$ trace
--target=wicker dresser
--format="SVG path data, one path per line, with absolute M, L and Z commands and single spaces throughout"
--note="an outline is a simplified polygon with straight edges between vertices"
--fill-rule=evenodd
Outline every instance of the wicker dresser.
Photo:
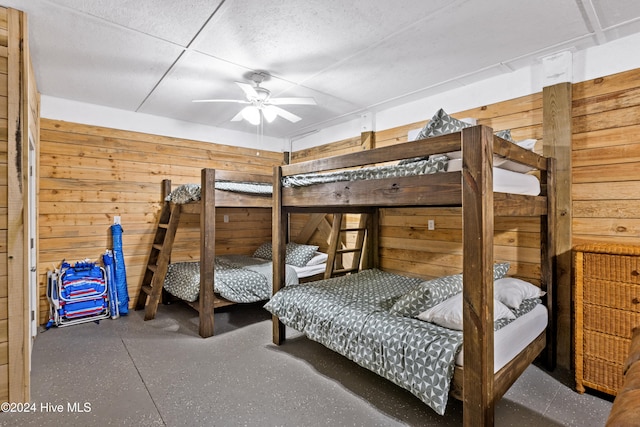
M 624 364 L 628 354 L 633 327 L 640 325 L 640 246 L 608 244 L 590 244 L 574 247 L 574 270 L 575 278 L 574 299 L 575 319 L 574 328 L 575 350 L 575 375 L 577 392 L 584 392 L 586 387 L 610 394 L 615 396 L 622 385 Z

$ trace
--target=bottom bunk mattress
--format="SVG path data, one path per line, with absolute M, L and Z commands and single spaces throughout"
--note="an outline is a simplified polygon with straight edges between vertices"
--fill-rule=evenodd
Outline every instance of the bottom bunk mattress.
M 264 307 L 277 316 L 283 324 L 303 333 L 309 338 L 320 343 L 404 388 L 414 394 L 439 414 L 443 415 L 445 411 L 457 357 L 462 347 L 462 331 L 450 329 L 412 317 L 390 312 L 396 301 L 417 287 L 424 280 L 371 269 L 359 273 L 311 283 L 285 287 L 276 293 Z M 503 329 L 514 321 L 497 320 L 495 324 L 496 329 Z M 461 290 L 461 275 L 453 276 L 459 283 Z M 537 306 L 537 299 L 529 310 Z
M 272 285 L 273 269 L 271 261 L 242 255 L 226 255 L 215 257 L 214 276 L 214 291 L 227 300 L 240 303 L 248 303 L 268 300 L 272 294 Z M 200 292 L 200 262 L 177 262 L 169 265 L 163 288 L 172 295 L 186 301 L 192 302 L 198 299 Z M 286 271 L 286 284 L 298 284 L 298 277 L 293 267 L 287 266 Z
M 548 312 L 546 307 L 542 304 L 537 304 L 531 311 L 517 318 L 507 325 L 494 332 L 494 372 L 496 373 L 515 357 L 545 330 L 548 324 Z M 464 365 L 464 345 L 456 359 L 456 363 L 459 367 Z

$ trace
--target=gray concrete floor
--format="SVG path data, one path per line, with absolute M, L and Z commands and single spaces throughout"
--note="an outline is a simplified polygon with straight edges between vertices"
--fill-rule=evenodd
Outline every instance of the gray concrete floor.
M 413 395 L 290 329 L 285 344 L 279 347 L 271 344 L 271 316 L 258 304 L 231 306 L 215 314 L 216 336 L 206 339 L 197 336 L 197 313 L 181 304 L 160 307 L 156 319 L 144 322 L 142 312 L 133 311 L 126 317 L 53 329 L 39 334 L 34 343 L 31 384 L 32 413 L 0 413 L 0 426 L 39 426 L 51 424 L 74 426 L 134 425 L 143 426 L 455 426 L 462 424 L 462 404 L 451 398 L 445 417 L 437 415 Z M 495 421 L 496 426 L 603 426 L 612 402 L 590 394 L 578 394 L 557 373 L 552 376 L 536 366 L 530 366 L 496 406 Z

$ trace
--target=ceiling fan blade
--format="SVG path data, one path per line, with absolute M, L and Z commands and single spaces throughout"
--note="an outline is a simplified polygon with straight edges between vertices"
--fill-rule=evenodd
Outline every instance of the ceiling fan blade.
M 242 110 L 234 116 L 231 120 L 232 122 L 241 121 L 243 118 L 243 110 Z
M 291 121 L 289 122 L 295 123 L 301 120 L 301 117 L 300 117 L 281 108 L 276 106 L 270 105 L 268 108 L 279 115 L 285 119 Z
M 284 98 L 270 98 L 267 103 L 274 105 L 317 105 L 317 104 L 314 98 L 295 97 L 291 97 L 287 98 L 283 97 Z
M 249 100 L 250 99 L 255 99 L 260 97 L 252 85 L 246 83 L 240 82 L 235 82 L 243 91 Z
M 249 102 L 250 101 L 242 100 L 222 99 L 201 99 L 197 100 L 192 100 L 192 102 L 197 103 L 233 103 L 248 104 Z

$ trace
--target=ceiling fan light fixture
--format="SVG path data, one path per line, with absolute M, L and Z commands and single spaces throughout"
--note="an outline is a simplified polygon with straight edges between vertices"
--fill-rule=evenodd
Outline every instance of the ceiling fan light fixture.
M 246 106 L 242 111 L 242 117 L 253 125 L 259 125 L 261 120 L 260 119 L 260 112 L 258 108 L 254 106 Z
M 237 122 L 244 119 L 255 126 L 259 126 L 264 120 L 271 124 L 278 116 L 292 123 L 298 122 L 302 118 L 279 106 L 284 105 L 317 105 L 315 99 L 308 97 L 283 97 L 271 98 L 271 92 L 260 85 L 268 75 L 261 72 L 255 72 L 249 77 L 253 84 L 242 82 L 235 82 L 244 93 L 246 99 L 205 99 L 193 100 L 193 102 L 224 103 L 230 103 L 249 104 L 237 113 L 230 121 Z
M 270 106 L 266 106 L 262 111 L 263 115 L 265 119 L 268 123 L 272 123 L 276 118 L 278 114 L 275 110 L 275 109 Z

